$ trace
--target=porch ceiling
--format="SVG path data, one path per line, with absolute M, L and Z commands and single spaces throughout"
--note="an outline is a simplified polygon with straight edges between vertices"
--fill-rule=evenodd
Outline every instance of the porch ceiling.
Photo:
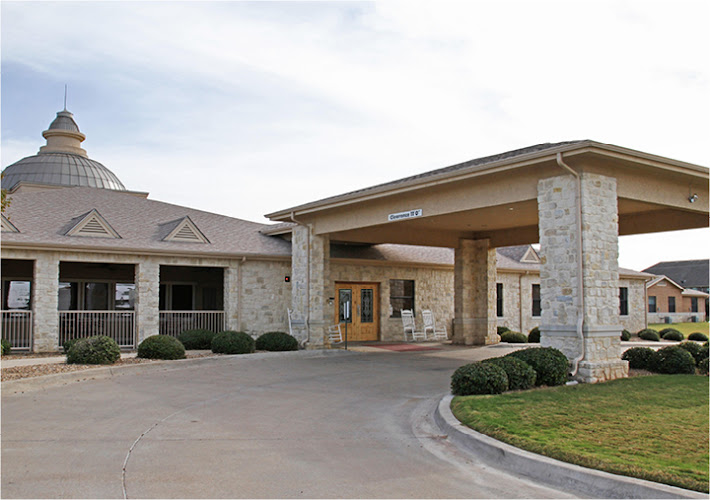
M 704 227 L 708 226 L 708 168 L 590 141 L 583 141 L 472 168 L 448 169 L 441 175 L 435 173 L 389 184 L 386 189 L 375 187 L 268 215 L 272 220 L 285 222 L 294 220 L 312 225 L 316 234 L 329 234 L 332 241 L 370 243 L 393 243 L 456 247 L 460 238 L 490 238 L 493 246 L 505 246 L 538 242 L 537 184 L 540 179 L 566 174 L 556 163 L 556 153 L 561 152 L 566 163 L 579 172 L 591 172 L 617 178 L 619 233 L 624 235 Z M 421 209 L 421 216 L 389 222 L 387 215 Z M 698 198 L 693 204 L 688 200 L 689 194 L 697 194 Z

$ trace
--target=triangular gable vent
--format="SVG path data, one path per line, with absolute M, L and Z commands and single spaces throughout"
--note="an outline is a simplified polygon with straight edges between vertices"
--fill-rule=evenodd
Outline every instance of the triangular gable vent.
M 68 236 L 80 236 L 91 237 L 110 238 L 117 239 L 121 238 L 120 236 L 111 226 L 99 213 L 96 209 L 94 209 L 86 215 L 65 234 Z
M 1 228 L 2 232 L 9 232 L 18 233 L 20 232 L 14 224 L 12 224 L 3 214 L 1 217 Z
M 520 263 L 540 263 L 540 261 L 539 257 L 537 253 L 532 246 L 529 246 L 527 250 L 521 259 Z
M 164 239 L 164 241 L 199 243 L 210 243 L 208 239 L 204 235 L 191 220 L 187 215 L 176 226 Z

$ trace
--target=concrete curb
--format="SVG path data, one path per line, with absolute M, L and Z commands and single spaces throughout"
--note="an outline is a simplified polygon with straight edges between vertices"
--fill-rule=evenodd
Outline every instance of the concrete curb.
M 495 467 L 533 479 L 537 482 L 580 494 L 585 497 L 608 498 L 701 498 L 708 499 L 707 494 L 639 479 L 608 473 L 571 464 L 519 449 L 477 432 L 463 425 L 456 419 L 451 411 L 450 406 L 453 396 L 447 394 L 439 403 L 434 416 L 435 421 L 453 443 Z
M 179 360 L 155 361 L 150 363 L 116 366 L 102 367 L 63 373 L 5 381 L 0 386 L 2 393 L 9 393 L 30 392 L 87 380 L 97 380 L 110 378 L 121 375 L 147 373 L 187 368 L 220 362 L 232 361 L 249 362 L 272 358 L 285 357 L 300 357 L 304 359 L 355 354 L 349 351 L 329 349 L 309 350 L 259 353 L 236 355 L 227 355 Z

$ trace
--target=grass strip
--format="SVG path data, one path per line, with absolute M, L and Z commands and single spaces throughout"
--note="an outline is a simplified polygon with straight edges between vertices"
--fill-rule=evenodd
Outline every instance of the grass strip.
M 708 412 L 708 377 L 693 375 L 654 375 L 634 377 L 596 384 L 584 384 L 506 393 L 501 395 L 455 397 L 452 403 L 452 410 L 457 419 L 470 428 L 517 447 L 570 463 L 618 474 L 654 481 L 697 491 L 708 492 L 708 436 L 710 431 Z
M 656 330 L 660 332 L 662 330 L 666 328 L 673 328 L 683 333 L 686 339 L 691 333 L 696 332 L 704 333 L 707 337 L 709 329 L 709 322 L 700 322 L 698 323 L 676 323 L 668 324 L 664 323 L 658 324 L 649 324 L 648 327 Z

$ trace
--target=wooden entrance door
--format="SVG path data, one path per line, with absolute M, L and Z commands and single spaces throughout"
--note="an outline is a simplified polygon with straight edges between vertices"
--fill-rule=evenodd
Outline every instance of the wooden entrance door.
M 351 302 L 351 317 L 348 323 L 348 341 L 376 341 L 379 337 L 379 285 L 375 283 L 336 283 L 335 321 L 341 324 L 341 329 L 345 334 L 345 302 Z

